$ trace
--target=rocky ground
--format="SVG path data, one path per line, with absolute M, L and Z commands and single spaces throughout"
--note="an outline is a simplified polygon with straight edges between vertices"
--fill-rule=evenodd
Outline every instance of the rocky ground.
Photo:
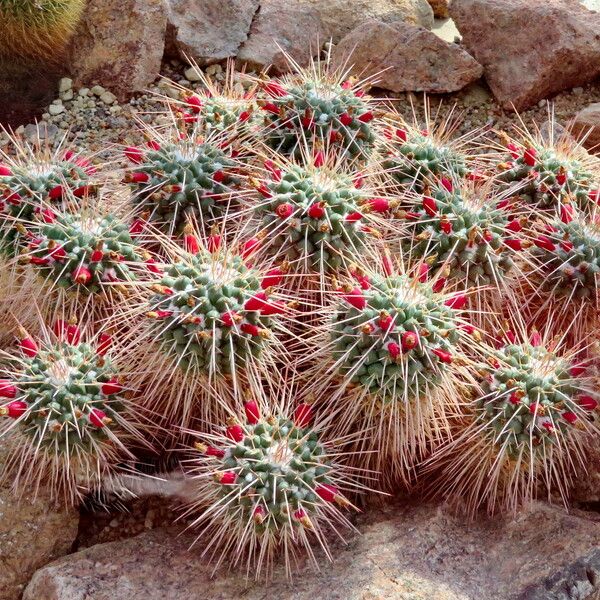
M 553 600 L 600 599 L 600 564 L 599 469 L 592 469 L 589 478 L 579 484 L 575 496 L 579 507 L 569 514 L 560 507 L 535 502 L 517 516 L 471 522 L 452 515 L 446 507 L 398 502 L 373 508 L 355 520 L 360 533 L 335 546 L 333 567 L 323 562 L 323 574 L 314 576 L 307 566 L 291 585 L 278 571 L 272 586 L 256 585 L 241 574 L 219 571 L 214 578 L 199 547 L 188 551 L 194 535 L 172 526 L 175 514 L 171 501 L 153 496 L 128 503 L 126 512 L 115 507 L 103 512 L 87 506 L 80 513 L 49 507 L 43 495 L 36 502 L 25 496 L 17 501 L 7 489 L 0 489 L 0 600 L 28 600 L 201 599 L 239 598 L 259 600 L 269 597 L 299 600 L 310 598 L 432 600 Z M 44 100 L 39 127 L 27 113 L 35 114 L 37 105 L 11 112 L 15 134 L 32 141 L 39 131 L 55 144 L 64 137 L 91 153 L 101 152 L 113 144 L 137 144 L 141 136 L 134 126 L 136 120 L 158 125 L 164 122 L 161 97 L 177 97 L 178 91 L 168 80 L 193 89 L 199 85 L 197 73 L 179 58 L 165 58 L 156 77 L 163 54 L 156 39 L 168 25 L 165 44 L 195 53 L 198 49 L 189 36 L 200 27 L 190 16 L 177 13 L 184 0 L 172 0 L 174 13 L 167 18 L 153 1 L 126 0 L 121 11 L 144 15 L 143 20 L 126 19 L 127 40 L 150 40 L 120 60 L 140 70 L 133 73 L 125 63 L 117 78 L 106 77 L 105 67 L 90 54 L 70 78 L 30 73 L 31 80 L 18 83 L 23 90 L 36 89 Z M 518 124 L 537 128 L 550 120 L 567 127 L 580 111 L 600 101 L 600 83 L 592 77 L 579 81 L 575 75 L 600 54 L 589 54 L 574 70 L 575 87 L 567 85 L 559 91 L 549 88 L 539 99 L 527 92 L 528 107 L 518 113 L 507 107 L 506 87 L 480 79 L 482 69 L 430 37 L 451 45 L 457 33 L 452 20 L 436 19 L 423 1 L 404 2 L 410 28 L 420 25 L 426 33 L 389 25 L 384 1 L 372 2 L 353 2 L 357 14 L 381 19 L 381 24 L 368 26 L 363 32 L 383 38 L 387 33 L 448 54 L 447 62 L 457 61 L 457 72 L 443 80 L 458 90 L 424 97 L 421 92 L 392 90 L 408 87 L 403 77 L 388 78 L 377 94 L 393 103 L 400 112 L 423 119 L 426 103 L 437 121 L 452 113 L 459 120 L 458 135 L 482 127 L 506 129 Z M 268 20 L 276 2 L 239 2 L 237 26 L 213 31 L 225 55 L 212 58 L 219 60 L 240 53 L 255 68 L 281 60 L 273 46 L 262 42 L 269 35 Z M 316 0 L 300 19 L 292 6 L 279 20 L 308 27 L 318 18 L 320 31 L 331 33 L 337 46 L 363 24 L 349 18 L 336 19 L 343 3 L 331 2 L 326 12 Z M 88 28 L 77 42 L 82 48 L 102 42 L 102 35 Z M 203 67 L 207 76 L 222 82 L 225 72 L 219 63 Z M 447 17 L 447 2 L 431 0 L 437 15 Z M 519 79 L 516 83 L 529 90 L 536 88 L 536 80 Z M 434 70 L 423 75 L 419 89 L 428 89 Z M 307 45 L 306 37 L 299 36 L 290 52 Z M 8 136 L 0 132 L 0 149 L 8 149 Z M 130 95 L 124 88 L 149 90 Z M 245 80 L 239 75 L 235 84 L 243 88 Z M 472 81 L 463 86 L 465 72 Z M 100 3 L 100 12 L 112 3 Z M 475 56 L 489 71 L 481 56 Z

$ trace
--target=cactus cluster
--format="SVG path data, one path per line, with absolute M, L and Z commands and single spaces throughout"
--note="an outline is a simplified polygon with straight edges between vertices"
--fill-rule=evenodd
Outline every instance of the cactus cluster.
M 195 435 L 199 440 L 173 486 L 189 501 L 182 517 L 198 528 L 208 558 L 268 578 L 281 554 L 289 574 L 305 553 L 319 566 L 318 547 L 331 559 L 325 536 L 352 527 L 345 512 L 360 491 L 381 490 L 416 494 L 429 490 L 468 512 L 512 510 L 541 492 L 567 500 L 571 481 L 578 476 L 585 445 L 597 442 L 597 278 L 600 265 L 600 235 L 595 214 L 600 162 L 585 150 L 520 132 L 520 141 L 506 140 L 502 148 L 482 130 L 456 138 L 450 120 L 437 125 L 426 115 L 412 126 L 391 107 L 384 115 L 363 85 L 319 62 L 283 78 L 249 77 L 249 94 L 232 90 L 231 82 L 215 87 L 207 80 L 169 100 L 154 129 L 148 114 L 122 139 L 131 144 L 97 169 L 76 154 L 10 145 L 0 167 L 2 236 L 0 306 L 10 327 L 17 321 L 31 331 L 32 316 L 62 315 L 55 332 L 20 336 L 21 356 L 5 350 L 0 336 L 0 434 L 10 448 L 6 474 L 21 491 L 30 482 L 49 484 L 56 495 L 75 503 L 108 477 L 114 490 L 117 459 L 150 458 L 136 440 L 152 440 L 160 464 L 177 459 Z M 105 337 L 93 338 L 66 318 L 85 313 L 90 330 L 110 330 L 119 341 L 113 360 L 104 354 Z
M 224 139 L 217 136 L 200 137 L 200 133 L 196 128 L 188 134 L 181 134 L 177 129 L 151 140 L 145 148 L 127 147 L 124 154 L 134 166 L 124 179 L 131 184 L 134 209 L 137 216 L 143 221 L 148 221 L 163 232 L 171 235 L 182 232 L 186 224 L 192 222 L 207 230 L 217 220 L 226 216 L 229 210 L 232 192 L 239 182 L 234 161 Z

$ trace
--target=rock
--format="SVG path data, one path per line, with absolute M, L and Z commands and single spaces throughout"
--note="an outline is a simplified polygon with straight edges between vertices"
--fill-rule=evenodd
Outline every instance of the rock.
M 167 21 L 164 0 L 95 0 L 89 2 L 72 44 L 71 53 L 71 71 L 77 87 L 98 82 L 106 86 L 121 100 L 126 100 L 135 92 L 144 90 L 152 83 L 159 73 L 164 47 L 164 40 Z
M 449 17 L 449 0 L 427 0 L 433 11 L 434 17 L 444 19 Z
M 202 80 L 202 75 L 197 67 L 192 66 L 185 70 L 184 74 L 187 80 L 191 82 L 197 82 Z
M 73 83 L 72 79 L 68 78 L 69 77 L 65 77 L 60 79 L 58 89 L 59 93 L 63 93 L 67 91 L 72 89 Z
M 434 24 L 434 16 L 431 8 L 426 0 L 301 0 L 316 9 L 321 19 L 325 34 L 324 40 L 332 39 L 333 43 L 336 43 L 351 31 L 369 19 L 375 19 L 386 23 L 403 22 L 431 29 Z
M 48 108 L 49 115 L 56 116 L 64 112 L 65 108 L 64 105 L 60 104 L 51 104 Z
M 1 486 L 0 491 L 0 600 L 19 600 L 26 585 L 35 571 L 48 563 L 69 552 L 77 534 L 79 519 L 79 513 L 73 509 L 51 507 L 48 495 L 42 489 L 36 499 L 26 494 L 20 499 L 15 498 L 13 491 Z M 24 128 L 26 136 L 30 125 Z
M 376 79 L 376 86 L 395 92 L 420 91 L 439 93 L 455 91 L 480 78 L 483 71 L 481 66 L 470 55 L 457 45 L 445 42 L 428 30 L 399 22 L 391 25 L 372 20 L 360 26 L 340 41 L 334 51 L 333 60 L 336 65 L 352 65 L 352 72 L 363 77 L 379 74 Z
M 572 131 L 577 137 L 582 138 L 586 136 L 583 143 L 586 148 L 599 150 L 600 144 L 600 103 L 593 103 L 581 110 L 574 118 L 571 124 Z
M 117 99 L 115 95 L 112 93 L 108 91 L 107 91 L 102 94 L 101 94 L 99 98 L 104 104 L 109 105 L 113 104 Z
M 320 46 L 327 38 L 318 12 L 315 8 L 305 4 L 300 0 L 261 0 L 260 9 L 252 24 L 247 41 L 242 44 L 237 55 L 238 63 L 247 65 L 256 69 L 261 69 L 272 65 L 271 73 L 282 73 L 290 70 L 290 66 L 285 56 L 285 52 L 301 66 L 307 65 L 311 58 L 319 53 Z
M 567 583 L 570 589 L 600 590 L 600 576 L 594 580 L 586 575 L 600 570 L 600 551 L 595 549 L 600 529 L 599 515 L 591 513 L 568 514 L 559 508 L 533 502 L 515 517 L 498 517 L 470 522 L 447 514 L 442 508 L 425 504 L 417 506 L 391 505 L 379 510 L 369 510 L 358 522 L 362 534 L 351 538 L 347 547 L 337 544 L 333 549 L 334 563 L 330 565 L 319 555 L 322 572 L 314 573 L 304 564 L 299 565 L 302 575 L 291 584 L 286 583 L 281 566 L 276 568 L 273 582 L 268 585 L 268 596 L 284 600 L 312 600 L 325 597 L 332 600 L 376 600 L 387 598 L 398 600 L 505 600 L 519 598 L 567 599 L 587 596 L 560 596 L 561 585 Z M 163 600 L 167 598 L 185 598 L 191 600 L 219 600 L 223 598 L 265 599 L 265 584 L 244 579 L 243 573 L 221 569 L 211 578 L 211 568 L 199 549 L 185 550 L 194 538 L 193 534 L 176 535 L 174 530 L 158 529 L 128 540 L 98 545 L 61 559 L 37 572 L 25 592 L 23 600 L 112 600 L 117 597 L 132 600 Z M 546 590 L 546 596 L 539 596 L 540 590 Z
M 533 2 L 529 0 L 453 0 L 450 6 L 450 13 L 463 37 L 463 43 L 467 50 L 483 65 L 486 79 L 493 93 L 504 108 L 525 109 L 534 105 L 540 100 L 565 89 L 581 85 L 594 79 L 600 74 L 600 35 L 598 31 L 598 16 L 574 0 L 555 0 L 544 2 Z
M 181 59 L 187 57 L 196 61 L 201 67 L 236 55 L 242 43 L 246 41 L 251 24 L 260 4 L 259 0 L 167 0 L 168 8 L 168 18 L 167 45 L 171 53 L 175 50 Z

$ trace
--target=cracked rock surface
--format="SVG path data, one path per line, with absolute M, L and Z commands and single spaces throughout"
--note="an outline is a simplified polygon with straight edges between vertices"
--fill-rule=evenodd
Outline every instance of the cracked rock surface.
M 280 567 L 276 570 L 273 582 L 268 585 L 245 580 L 242 573 L 221 569 L 211 578 L 212 569 L 202 554 L 202 542 L 188 552 L 195 535 L 171 529 L 158 529 L 127 540 L 97 545 L 59 560 L 36 572 L 22 600 L 113 600 L 118 597 L 133 600 L 163 600 L 167 598 L 214 600 L 228 598 L 298 600 L 328 599 L 361 600 L 397 599 L 402 600 L 572 600 L 592 597 L 599 589 L 600 552 L 595 548 L 600 535 L 600 516 L 586 513 L 569 514 L 559 507 L 534 502 L 515 517 L 471 522 L 453 516 L 442 508 L 426 504 L 418 506 L 394 505 L 369 510 L 357 523 L 362 533 L 349 539 L 347 547 L 339 543 L 333 546 L 334 563 L 330 566 L 321 556 L 322 572 L 315 575 L 308 565 L 300 565 L 299 573 L 292 584 L 287 583 Z

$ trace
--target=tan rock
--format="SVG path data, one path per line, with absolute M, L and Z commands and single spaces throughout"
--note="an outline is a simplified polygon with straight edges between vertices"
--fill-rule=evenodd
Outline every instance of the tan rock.
M 433 11 L 434 17 L 443 19 L 449 17 L 449 0 L 428 0 L 428 4 L 429 3 Z
M 126 541 L 99 545 L 61 559 L 37 572 L 25 592 L 23 600 L 163 600 L 167 599 L 214 600 L 233 598 L 261 600 L 267 597 L 282 600 L 384 600 L 483 600 L 585 598 L 600 586 L 600 578 L 587 577 L 600 569 L 600 551 L 596 550 L 600 527 L 598 515 L 583 513 L 570 515 L 559 509 L 535 502 L 516 517 L 485 519 L 471 523 L 449 515 L 443 509 L 429 505 L 410 506 L 392 505 L 380 510 L 369 510 L 357 525 L 363 534 L 350 539 L 348 547 L 334 546 L 334 564 L 319 556 L 321 572 L 316 574 L 300 564 L 300 575 L 289 585 L 280 567 L 276 569 L 273 583 L 246 581 L 243 574 L 222 569 L 211 579 L 211 568 L 201 553 L 201 546 L 191 551 L 186 550 L 194 536 L 187 534 L 177 537 L 173 530 L 156 530 Z M 578 589 L 579 596 L 559 595 L 565 590 Z
M 167 21 L 164 0 L 90 0 L 72 43 L 71 52 L 71 73 L 76 87 L 89 86 L 99 83 L 117 96 L 121 100 L 127 99 L 133 92 L 145 90 L 152 83 L 159 73 L 163 54 L 165 33 Z
M 438 93 L 456 91 L 481 77 L 483 69 L 470 55 L 459 46 L 444 41 L 426 29 L 398 22 L 391 25 L 372 20 L 360 26 L 341 40 L 335 49 L 333 59 L 335 63 L 352 65 L 352 72 L 362 77 L 377 75 L 377 86 L 394 92 L 413 91 L 421 91 Z
M 581 138 L 585 138 L 583 143 L 586 148 L 593 150 L 597 152 L 600 150 L 600 103 L 593 103 L 583 109 L 576 115 L 571 124 L 572 130 L 575 135 Z
M 596 78 L 600 73 L 600 42 L 598 14 L 591 12 L 578 2 L 571 0 L 549 0 L 542 2 L 531 0 L 453 0 L 450 6 L 450 12 L 463 38 L 464 46 L 484 68 L 486 80 L 498 101 L 506 108 L 525 109 L 561 90 L 579 86 Z
M 301 66 L 307 65 L 311 58 L 318 54 L 322 43 L 327 39 L 318 12 L 312 7 L 306 5 L 299 0 L 261 0 L 260 9 L 251 26 L 247 41 L 242 44 L 237 55 L 238 64 L 260 70 L 271 65 L 270 73 L 282 73 L 290 70 L 290 65 L 285 57 L 286 53 Z
M 175 50 L 182 58 L 186 56 L 193 59 L 202 67 L 236 55 L 242 43 L 246 41 L 253 18 L 259 7 L 259 0 L 166 0 L 168 4 L 168 45 L 170 54 Z
M 50 562 L 70 552 L 78 531 L 79 515 L 78 511 L 73 509 L 57 508 L 51 505 L 48 495 L 42 490 L 36 499 L 26 494 L 18 500 L 8 487 L 0 487 L 0 600 L 19 600 L 26 585 L 35 571 Z
M 432 29 L 434 21 L 432 9 L 426 0 L 302 0 L 317 10 L 321 19 L 327 40 L 331 37 L 335 44 L 351 31 L 366 21 L 372 19 L 388 23 L 399 21 Z

